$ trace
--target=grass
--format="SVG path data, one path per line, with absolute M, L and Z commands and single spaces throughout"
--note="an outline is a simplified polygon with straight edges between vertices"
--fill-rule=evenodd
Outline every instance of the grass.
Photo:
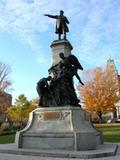
M 100 128 L 96 128 L 101 131 L 102 131 L 105 143 L 106 142 L 120 142 L 120 126 L 119 128 L 117 127 L 111 128 L 113 127 L 107 128 L 102 128 L 104 127 Z
M 109 128 L 113 127 L 112 128 L 116 127 L 114 128 L 118 127 L 119 128 L 120 127 L 120 123 L 105 123 L 101 124 L 94 124 L 95 127 L 100 128 L 107 128 L 105 127 Z
M 14 143 L 15 139 L 15 134 L 12 134 L 8 135 L 0 135 L 0 144 Z
M 102 131 L 105 143 L 106 142 L 120 142 L 120 124 L 97 124 L 96 126 L 95 124 L 95 128 L 98 130 Z M 15 134 L 11 134 L 7 135 L 0 135 L 0 144 L 14 143 L 15 141 Z

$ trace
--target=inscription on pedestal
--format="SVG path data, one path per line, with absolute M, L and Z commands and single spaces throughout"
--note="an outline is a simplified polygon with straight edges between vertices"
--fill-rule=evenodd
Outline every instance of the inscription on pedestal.
M 43 119 L 46 120 L 56 120 L 61 119 L 61 112 L 44 112 L 43 115 Z
M 61 111 L 57 112 L 55 111 L 53 112 L 49 111 L 51 112 L 47 111 L 43 111 L 45 112 L 39 112 L 38 115 L 39 113 L 38 119 L 41 120 L 45 121 L 46 120 L 63 120 L 70 116 L 70 112 L 65 111 L 67 112 L 59 112 Z

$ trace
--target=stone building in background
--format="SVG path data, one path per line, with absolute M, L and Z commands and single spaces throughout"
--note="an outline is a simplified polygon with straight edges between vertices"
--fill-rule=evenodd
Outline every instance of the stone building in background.
M 120 75 L 119 75 L 117 70 L 113 59 L 108 59 L 107 62 L 107 69 L 112 69 L 114 72 L 114 77 L 112 78 L 116 78 L 118 80 L 118 84 L 119 88 L 118 89 L 118 93 L 116 94 L 120 95 Z M 116 118 L 119 118 L 120 120 L 120 101 L 114 105 L 116 105 Z M 111 114 L 111 119 L 115 118 L 115 115 Z

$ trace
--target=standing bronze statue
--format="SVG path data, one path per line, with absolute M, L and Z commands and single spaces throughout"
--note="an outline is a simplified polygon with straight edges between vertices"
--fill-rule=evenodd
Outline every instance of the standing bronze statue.
M 64 39 L 66 39 L 66 32 L 69 32 L 69 28 L 68 28 L 67 24 L 69 24 L 69 22 L 67 18 L 67 17 L 64 16 L 64 11 L 62 10 L 60 10 L 60 15 L 52 15 L 46 14 L 43 16 L 48 16 L 48 17 L 56 19 L 56 28 L 55 33 L 58 34 L 58 39 L 61 39 L 61 34 L 64 34 Z

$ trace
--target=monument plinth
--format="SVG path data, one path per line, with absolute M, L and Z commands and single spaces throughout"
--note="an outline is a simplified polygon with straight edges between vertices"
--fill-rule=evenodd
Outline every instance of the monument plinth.
M 100 144 L 102 144 L 102 140 L 101 133 L 99 132 L 92 126 L 91 121 L 91 117 L 89 113 L 83 111 L 81 108 L 73 106 L 67 106 L 65 107 L 37 108 L 37 109 L 32 112 L 31 112 L 28 125 L 27 124 L 26 128 L 21 131 L 17 133 L 16 139 L 16 143 L 19 148 L 42 149 L 41 150 L 45 149 L 48 150 L 66 150 L 70 151 L 89 150 L 94 150 Z
M 50 47 L 52 48 L 52 66 L 53 66 L 59 63 L 61 59 L 60 60 L 59 54 L 60 52 L 64 53 L 65 57 L 67 57 L 71 55 L 71 51 L 73 48 L 71 44 L 68 40 L 63 39 L 61 40 L 56 40 L 52 42 Z

